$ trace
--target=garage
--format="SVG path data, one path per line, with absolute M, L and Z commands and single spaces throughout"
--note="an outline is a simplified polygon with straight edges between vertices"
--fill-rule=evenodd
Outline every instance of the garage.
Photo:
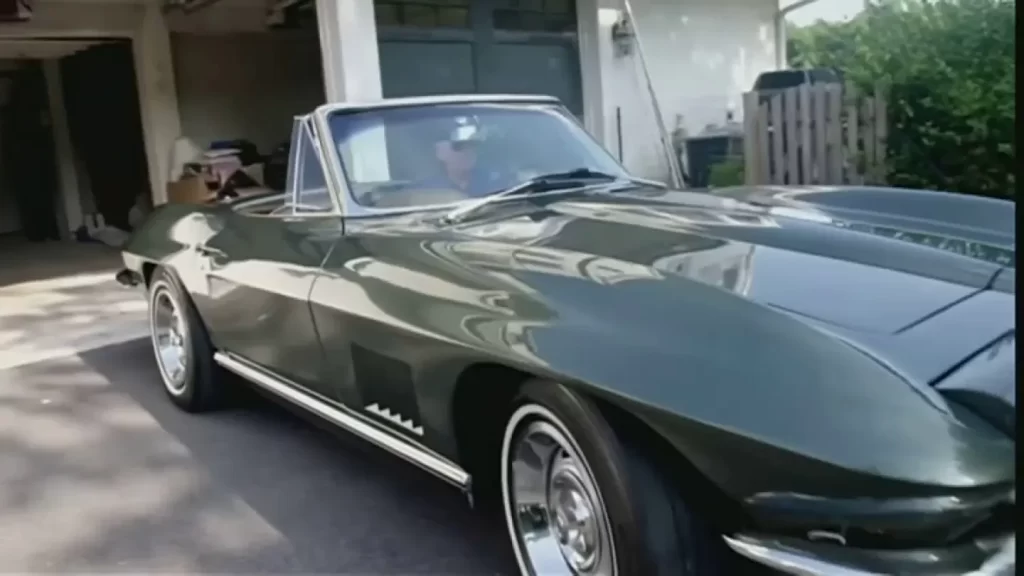
M 151 207 L 167 201 L 186 164 L 203 165 L 210 151 L 239 150 L 237 168 L 259 167 L 245 173 L 263 187 L 281 188 L 292 117 L 327 101 L 474 92 L 554 94 L 582 116 L 582 101 L 575 4 L 570 0 L 367 0 L 347 4 L 357 18 L 329 0 L 279 0 L 267 3 L 244 0 L 21 0 L 0 3 L 0 58 L 0 301 L 7 303 L 0 315 L 0 341 L 20 363 L 59 350 L 99 345 L 143 329 L 146 320 L 109 277 L 119 260 L 118 246 Z M 42 293 L 46 302 L 65 302 L 62 308 L 25 315 L 17 310 L 41 306 L 31 295 Z M 212 183 L 204 176 L 194 189 L 222 192 L 229 177 L 220 172 Z M 88 321 L 122 310 L 118 322 Z
M 17 12 L 0 16 L 0 260 L 9 277 L 18 275 L 11 270 L 37 258 L 19 258 L 38 244 L 53 241 L 83 241 L 116 246 L 152 206 L 166 199 L 157 192 L 185 165 L 208 149 L 239 145 L 250 155 L 246 163 L 263 165 L 289 136 L 291 117 L 323 102 L 323 80 L 315 18 L 298 18 L 295 10 L 274 22 L 261 5 L 251 2 L 226 2 L 217 10 L 195 10 L 151 0 L 113 2 L 41 0 L 13 5 Z M 160 75 L 160 31 L 163 35 L 167 74 Z M 147 16 L 157 14 L 156 34 L 147 34 Z M 48 259 L 59 258 L 60 250 L 46 249 Z
M 79 272 L 94 266 L 106 267 L 116 262 L 116 251 L 81 250 L 79 241 L 104 228 L 128 230 L 133 208 L 146 209 L 151 202 L 151 170 L 139 92 L 141 78 L 136 75 L 136 59 L 147 52 L 132 41 L 142 22 L 140 6 L 122 3 L 17 0 L 0 3 L 0 272 L 4 284 Z
M 583 115 L 575 5 L 572 0 L 369 0 L 353 3 L 365 19 L 358 22 L 337 3 L 308 0 L 277 0 L 267 12 L 259 4 L 238 0 L 194 1 L 166 3 L 182 137 L 189 140 L 190 150 L 204 149 L 218 142 L 243 142 L 263 154 L 274 153 L 265 163 L 260 183 L 276 189 L 283 185 L 283 172 L 276 170 L 272 179 L 266 171 L 284 164 L 292 116 L 308 111 L 328 99 L 352 100 L 462 93 L 543 93 L 558 96 L 576 115 Z M 202 184 L 192 178 L 189 184 L 172 183 L 169 199 L 191 197 L 190 189 L 202 194 Z M 341 60 L 342 91 L 333 90 L 329 75 Z M 333 20 L 345 29 L 332 38 L 329 24 Z M 367 93 L 351 92 L 351 87 L 378 85 Z M 369 54 L 366 45 L 376 44 L 377 55 Z M 374 22 L 368 35 L 362 22 Z
M 75 231 L 89 219 L 94 226 L 105 222 L 122 229 L 129 229 L 128 216 L 135 203 L 148 200 L 149 185 L 131 47 L 129 41 L 112 39 L 0 38 L 0 234 L 5 237 L 4 245 L 17 245 L 19 240 L 32 243 L 73 239 Z
M 73 74 L 64 63 L 101 48 L 108 54 L 94 66 L 120 66 L 117 77 L 83 73 L 85 88 L 135 85 L 137 106 L 116 106 L 118 112 L 138 113 L 142 136 L 124 136 L 120 153 L 90 143 L 75 126 L 92 123 L 92 132 L 110 132 L 102 115 L 70 111 L 94 106 L 99 110 L 117 100 L 68 104 L 64 120 L 54 107 L 46 118 L 53 139 L 31 148 L 39 167 L 51 162 L 56 183 L 35 181 L 28 187 L 6 183 L 0 198 L 0 236 L 67 237 L 97 214 L 109 225 L 123 225 L 141 193 L 142 205 L 167 202 L 167 186 L 182 164 L 209 148 L 244 143 L 269 167 L 288 137 L 290 117 L 325 102 L 450 93 L 546 93 L 560 98 L 608 148 L 627 143 L 623 161 L 637 175 L 663 178 L 662 156 L 651 111 L 651 93 L 640 88 L 636 53 L 613 42 L 611 31 L 626 15 L 601 3 L 572 0 L 159 0 L 0 0 L 0 39 L 4 44 L 0 82 L 11 88 L 11 60 L 42 60 L 49 106 L 56 92 L 76 101 L 72 88 L 50 89 L 55 77 Z M 713 1 L 693 15 L 689 6 L 644 0 L 634 6 L 649 44 L 664 118 L 686 119 L 687 126 L 710 116 L 773 57 L 773 45 L 763 43 L 764 24 L 778 7 L 771 3 L 726 10 Z M 680 53 L 697 54 L 709 43 L 731 63 L 714 66 L 715 77 L 699 84 L 713 91 L 697 99 L 691 82 L 676 83 Z M 679 34 L 678 23 L 700 15 L 701 31 L 717 29 L 713 22 L 732 21 L 737 10 L 749 18 L 738 36 Z M 32 214 L 24 214 L 24 200 L 14 201 L 17 194 L 31 197 Z M 123 134 L 136 131 L 124 113 Z M 33 57 L 24 49 L 41 50 L 45 41 L 47 53 Z M 692 112 L 706 101 L 709 114 Z M 138 173 L 140 151 L 146 170 Z M 7 160 L 24 170 L 30 164 Z
M 233 149 L 247 157 L 235 167 L 259 166 L 246 173 L 245 186 L 282 187 L 291 119 L 329 99 L 353 99 L 463 93 L 542 93 L 557 96 L 578 116 L 583 113 L 575 0 L 365 0 L 353 3 L 364 19 L 357 22 L 327 0 L 278 0 L 266 3 L 247 0 L 19 0 L 0 3 L 0 62 L 0 260 L 10 276 L 15 256 L 36 243 L 87 241 L 116 246 L 151 207 L 169 200 L 168 192 L 187 164 L 203 164 L 206 152 Z M 338 89 L 336 51 L 343 53 L 345 88 Z M 232 174 L 233 167 L 203 185 L 220 189 Z M 377 59 L 366 54 L 366 42 L 377 43 Z M 358 36 L 370 21 L 374 32 Z M 60 251 L 49 249 L 47 259 L 57 258 Z

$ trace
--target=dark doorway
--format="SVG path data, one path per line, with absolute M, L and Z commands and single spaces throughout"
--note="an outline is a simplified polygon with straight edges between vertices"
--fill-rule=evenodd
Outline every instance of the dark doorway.
M 140 194 L 148 197 L 150 190 L 131 41 L 110 41 L 90 48 L 61 60 L 64 97 L 72 145 L 88 176 L 95 206 L 107 224 L 129 230 L 128 214 Z
M 0 113 L 0 125 L 5 141 L 3 151 L 8 183 L 18 210 L 22 232 L 30 241 L 58 240 L 59 236 L 57 220 L 57 203 L 58 189 L 56 156 L 50 119 L 46 83 L 40 61 L 25 61 L 19 68 L 6 74 L 11 79 L 9 100 Z

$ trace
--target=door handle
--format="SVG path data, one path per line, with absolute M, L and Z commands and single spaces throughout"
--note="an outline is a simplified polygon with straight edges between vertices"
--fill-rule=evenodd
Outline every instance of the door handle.
M 226 259 L 227 257 L 226 253 L 218 249 L 207 246 L 203 244 L 199 244 L 195 246 L 195 251 L 200 255 L 205 257 Z

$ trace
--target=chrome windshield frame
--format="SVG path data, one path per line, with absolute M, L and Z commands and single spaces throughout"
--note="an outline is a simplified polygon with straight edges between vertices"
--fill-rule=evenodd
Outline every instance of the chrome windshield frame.
M 368 103 L 336 103 L 322 105 L 313 112 L 324 163 L 329 170 L 343 218 L 364 218 L 438 211 L 447 212 L 465 203 L 477 200 L 473 198 L 436 204 L 426 204 L 404 207 L 380 208 L 365 206 L 356 201 L 349 184 L 344 165 L 330 129 L 330 117 L 337 113 L 356 113 L 365 111 L 392 108 L 457 104 L 514 104 L 526 106 L 534 105 L 554 107 L 569 120 L 575 123 L 586 137 L 626 174 L 629 173 L 609 151 L 588 132 L 581 123 L 556 97 L 539 95 L 456 95 L 389 99 Z
M 343 205 L 337 191 L 338 184 L 323 147 L 322 130 L 316 122 L 314 113 L 293 116 L 284 191 L 263 194 L 251 199 L 240 199 L 232 203 L 236 210 L 246 210 L 256 205 L 281 202 L 280 211 L 276 209 L 268 213 L 253 213 L 245 212 L 248 217 L 277 219 L 284 221 L 305 220 L 317 218 L 340 218 L 343 214 Z M 328 193 L 332 205 L 330 211 L 299 211 L 299 182 L 305 156 L 311 152 L 314 154 L 316 160 L 323 171 Z M 302 144 L 306 137 L 313 146 L 308 151 Z

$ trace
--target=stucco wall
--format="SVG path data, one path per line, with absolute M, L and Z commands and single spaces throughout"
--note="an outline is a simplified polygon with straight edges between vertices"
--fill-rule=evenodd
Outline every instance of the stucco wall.
M 664 119 L 671 132 L 679 115 L 688 133 L 695 136 L 707 125 L 724 123 L 727 110 L 734 109 L 736 121 L 742 121 L 742 93 L 749 89 L 759 72 L 775 68 L 774 16 L 778 0 L 632 0 L 637 29 Z M 598 0 L 598 43 L 598 57 L 584 58 L 585 65 L 599 66 L 602 114 L 599 136 L 614 153 L 617 147 L 616 108 L 621 109 L 623 158 L 627 168 L 639 175 L 662 179 L 667 177 L 668 169 L 660 143 L 652 105 L 636 51 L 632 55 L 615 56 L 611 41 L 611 28 L 621 9 L 621 4 L 612 0 Z

